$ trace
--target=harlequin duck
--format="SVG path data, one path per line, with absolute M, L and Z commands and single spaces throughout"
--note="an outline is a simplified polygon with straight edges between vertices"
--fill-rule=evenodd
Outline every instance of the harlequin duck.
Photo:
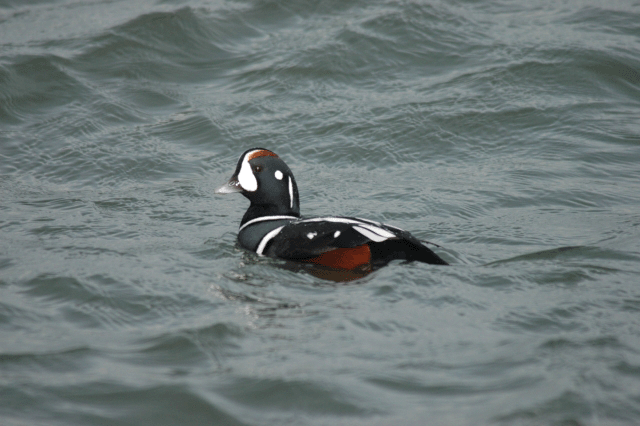
M 431 264 L 448 265 L 445 261 L 408 232 L 392 226 L 360 218 L 335 216 L 304 218 L 300 216 L 298 189 L 291 170 L 274 152 L 260 147 L 245 151 L 240 157 L 235 172 L 229 181 L 214 192 L 219 194 L 240 193 L 250 200 L 251 204 L 241 220 L 238 236 L 240 245 L 262 256 L 267 256 L 347 270 L 365 270 L 384 265 L 393 259 L 415 260 Z

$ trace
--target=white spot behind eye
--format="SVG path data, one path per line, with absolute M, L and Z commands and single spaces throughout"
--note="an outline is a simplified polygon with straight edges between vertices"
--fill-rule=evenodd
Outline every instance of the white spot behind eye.
M 283 179 L 283 174 L 280 170 L 276 170 L 275 173 L 275 175 L 276 179 L 281 180 Z
M 339 231 L 335 231 L 334 236 L 333 234 L 334 238 L 336 238 L 342 233 Z
M 316 232 L 311 232 L 307 234 L 307 236 L 309 239 L 313 239 L 317 234 Z

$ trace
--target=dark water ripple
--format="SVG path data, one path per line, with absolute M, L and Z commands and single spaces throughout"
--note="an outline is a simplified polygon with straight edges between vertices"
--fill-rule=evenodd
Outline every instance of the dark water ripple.
M 0 0 L 0 405 L 1 425 L 228 424 L 635 425 L 640 417 L 640 289 L 640 201 L 640 5 L 634 1 L 565 3 L 342 1 L 168 1 Z M 256 257 L 236 247 L 236 232 L 246 201 L 214 196 L 213 189 L 231 174 L 239 153 L 253 146 L 269 147 L 284 157 L 298 178 L 303 213 L 353 215 L 391 222 L 443 247 L 436 250 L 453 264 L 447 268 L 398 263 L 349 282 L 333 282 L 282 262 Z

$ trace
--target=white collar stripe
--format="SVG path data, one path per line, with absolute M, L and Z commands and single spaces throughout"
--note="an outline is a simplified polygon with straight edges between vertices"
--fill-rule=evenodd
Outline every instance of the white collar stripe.
M 272 221 L 279 220 L 290 219 L 294 220 L 299 218 L 294 216 L 282 215 L 276 215 L 272 216 L 265 216 L 254 219 L 251 220 L 247 222 L 239 228 L 239 231 L 243 230 L 246 227 L 258 222 L 265 221 Z

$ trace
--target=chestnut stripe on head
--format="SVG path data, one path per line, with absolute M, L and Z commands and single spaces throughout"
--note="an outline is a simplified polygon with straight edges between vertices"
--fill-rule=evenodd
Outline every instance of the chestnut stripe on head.
M 255 158 L 267 156 L 272 156 L 278 158 L 276 154 L 271 151 L 264 149 L 259 149 L 261 150 L 257 150 L 250 152 L 247 156 L 247 161 L 249 161 Z

